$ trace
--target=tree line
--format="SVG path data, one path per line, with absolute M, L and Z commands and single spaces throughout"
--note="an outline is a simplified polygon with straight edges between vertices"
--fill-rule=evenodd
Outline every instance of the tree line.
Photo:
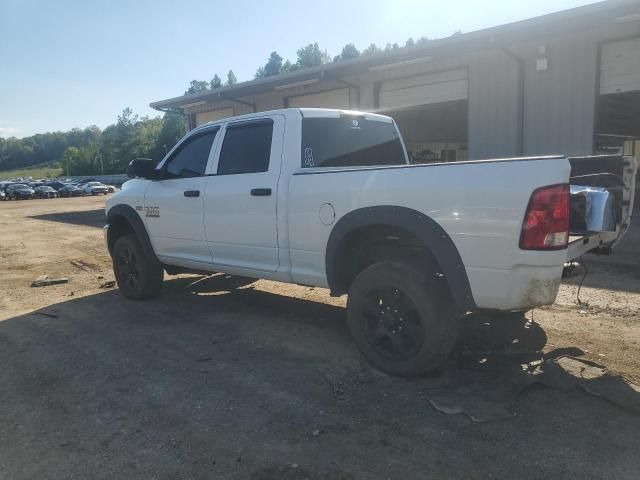
M 253 78 L 257 79 L 317 66 L 333 62 L 337 62 L 394 50 L 402 48 L 398 43 L 387 43 L 384 49 L 373 43 L 361 51 L 352 43 L 347 44 L 342 48 L 341 53 L 332 58 L 327 51 L 320 48 L 319 44 L 315 41 L 297 50 L 297 58 L 295 62 L 285 59 L 275 51 L 271 52 L 265 64 L 257 68 Z M 217 72 L 210 81 L 192 80 L 185 94 L 190 94 L 232 85 L 238 82 L 232 70 L 228 70 L 227 81 L 223 83 Z M 432 41 L 424 35 L 416 40 L 409 38 L 405 43 L 404 47 L 411 47 Z M 459 35 L 461 31 L 456 31 L 452 35 Z
M 160 160 L 185 133 L 184 116 L 167 112 L 163 117 L 137 117 L 130 108 L 125 108 L 117 118 L 117 122 L 102 130 L 96 126 L 91 126 L 84 129 L 75 128 L 65 132 L 49 132 L 19 139 L 13 137 L 8 139 L 0 138 L 0 170 L 9 170 L 37 165 L 46 165 L 63 168 L 63 175 L 86 175 L 118 173 L 124 172 L 130 160 L 137 157 L 146 157 Z

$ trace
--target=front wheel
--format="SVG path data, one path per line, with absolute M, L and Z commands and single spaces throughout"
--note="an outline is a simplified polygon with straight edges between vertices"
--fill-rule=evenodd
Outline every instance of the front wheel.
M 156 260 L 146 256 L 136 237 L 130 234 L 119 237 L 116 241 L 113 250 L 112 256 L 114 273 L 120 290 L 125 297 L 136 300 L 150 298 L 157 295 L 162 285 L 164 273 L 162 265 Z
M 459 334 L 459 320 L 450 303 L 433 276 L 407 263 L 399 261 L 382 261 L 366 268 L 355 279 L 349 291 L 347 306 L 348 325 L 355 342 L 362 353 L 369 362 L 382 371 L 399 376 L 414 376 L 436 371 L 444 365 L 457 341 Z

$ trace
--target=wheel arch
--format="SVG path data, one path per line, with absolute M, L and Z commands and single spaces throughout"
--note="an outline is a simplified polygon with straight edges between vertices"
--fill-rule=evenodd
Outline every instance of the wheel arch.
M 435 261 L 446 281 L 451 295 L 458 309 L 464 312 L 476 309 L 465 266 L 455 245 L 448 234 L 435 220 L 415 210 L 405 207 L 383 205 L 357 209 L 343 216 L 335 225 L 329 237 L 325 258 L 326 277 L 333 296 L 347 293 L 351 282 L 357 273 L 349 270 L 349 255 L 354 252 L 350 249 L 351 241 L 361 232 L 366 232 L 376 228 L 407 232 L 412 239 L 420 242 L 417 246 L 425 248 L 431 259 Z
M 109 226 L 107 230 L 107 242 L 109 253 L 111 254 L 115 243 L 118 237 L 129 232 L 134 234 L 139 241 L 145 254 L 156 261 L 158 261 L 154 251 L 144 223 L 136 211 L 130 205 L 119 204 L 108 210 L 107 217 L 107 222 Z

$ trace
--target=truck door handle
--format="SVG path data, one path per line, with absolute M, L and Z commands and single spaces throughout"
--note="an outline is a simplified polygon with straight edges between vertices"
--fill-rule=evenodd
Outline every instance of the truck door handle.
M 271 188 L 255 188 L 250 190 L 250 192 L 252 196 L 269 196 L 273 193 Z
M 199 197 L 200 195 L 200 191 L 198 190 L 186 190 L 188 191 L 184 191 L 184 196 L 187 197 Z

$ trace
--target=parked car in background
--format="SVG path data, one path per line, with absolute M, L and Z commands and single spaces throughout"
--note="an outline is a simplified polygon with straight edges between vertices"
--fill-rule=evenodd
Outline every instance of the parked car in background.
M 58 192 L 53 188 L 49 186 L 43 185 L 41 185 L 34 188 L 36 198 L 57 198 L 58 196 Z
M 78 187 L 74 185 L 65 185 L 58 190 L 58 193 L 60 197 L 73 197 L 82 196 L 84 193 L 83 189 Z
M 117 189 L 115 186 L 111 185 L 104 185 L 107 187 L 108 191 L 108 193 L 114 193 L 118 190 Z
M 102 194 L 105 195 L 109 194 L 107 186 L 99 182 L 92 181 L 87 183 L 83 186 L 82 185 L 79 187 L 83 188 L 84 193 L 90 195 L 98 195 Z
M 68 185 L 69 184 L 59 181 L 52 181 L 45 183 L 45 185 L 51 187 L 57 191 L 58 191 L 62 188 Z
M 6 187 L 5 192 L 8 200 L 30 199 L 34 197 L 35 192 L 32 188 L 25 184 L 21 183 L 17 183 L 15 184 L 11 184 Z
M 3 189 L 0 188 L 0 200 L 6 200 L 6 194 L 5 194 Z
M 97 180 L 92 178 L 88 178 L 90 179 L 82 179 L 74 183 L 78 185 L 78 186 L 82 186 L 90 182 L 97 182 Z

